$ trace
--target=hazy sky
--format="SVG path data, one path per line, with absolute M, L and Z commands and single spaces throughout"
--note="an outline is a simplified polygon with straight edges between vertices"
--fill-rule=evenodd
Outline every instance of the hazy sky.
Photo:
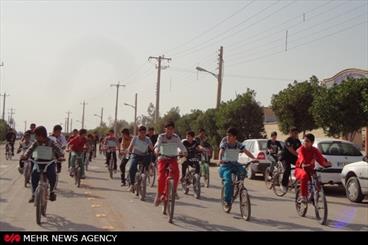
M 154 61 L 148 62 L 148 57 L 162 55 L 172 58 L 169 68 L 162 71 L 161 90 L 161 115 L 174 106 L 179 106 L 183 114 L 193 109 L 204 110 L 215 106 L 217 83 L 213 76 L 195 71 L 197 64 L 216 73 L 218 48 L 223 45 L 225 62 L 222 101 L 234 98 L 235 94 L 244 92 L 249 87 L 257 92 L 256 98 L 262 105 L 269 106 L 272 95 L 285 87 L 294 80 L 304 80 L 315 74 L 320 80 L 329 77 L 343 69 L 352 67 L 368 69 L 368 1 L 323 1 L 294 1 L 290 0 L 272 1 L 112 1 L 95 0 L 73 1 L 30 1 L 0 0 L 0 62 L 4 62 L 1 72 L 0 93 L 6 92 L 11 95 L 7 99 L 6 118 L 10 107 L 14 108 L 17 130 L 24 130 L 24 121 L 45 125 L 50 129 L 52 125 L 64 121 L 68 110 L 72 111 L 73 127 L 80 127 L 82 110 L 81 101 L 86 100 L 86 127 L 93 128 L 99 124 L 99 119 L 93 115 L 103 107 L 105 121 L 114 115 L 116 89 L 109 85 L 120 81 L 127 86 L 120 89 L 118 118 L 133 121 L 133 109 L 122 104 L 134 102 L 134 93 L 138 92 L 138 115 L 146 112 L 149 102 L 155 102 L 155 91 L 157 72 Z M 286 29 L 288 32 L 288 51 L 285 52 Z

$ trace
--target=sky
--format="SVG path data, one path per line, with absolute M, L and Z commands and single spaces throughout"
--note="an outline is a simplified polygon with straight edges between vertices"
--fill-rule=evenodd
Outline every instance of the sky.
M 70 110 L 74 128 L 80 128 L 83 100 L 87 103 L 85 110 L 85 128 L 97 127 L 100 119 L 95 115 L 104 107 L 104 121 L 114 118 L 116 89 L 110 85 L 119 82 L 127 86 L 119 89 L 118 118 L 131 122 L 134 118 L 134 110 L 123 103 L 134 104 L 134 93 L 138 94 L 138 115 L 147 114 L 147 108 L 150 102 L 155 103 L 157 73 L 156 62 L 147 57 L 164 55 L 172 59 L 161 73 L 160 115 L 177 105 L 183 115 L 194 109 L 205 110 L 216 106 L 217 81 L 211 74 L 196 71 L 194 67 L 199 66 L 217 74 L 218 52 L 221 45 L 224 50 L 224 72 L 222 94 L 222 101 L 227 101 L 244 92 L 249 88 L 255 90 L 257 102 L 269 107 L 272 95 L 285 88 L 294 80 L 303 81 L 315 74 L 321 80 L 332 76 L 346 68 L 368 69 L 368 0 L 340 0 L 296 1 L 292 0 L 204 1 L 166 1 L 82 0 L 78 1 L 0 0 L 0 65 L 0 93 L 8 93 L 6 104 L 6 120 L 10 107 L 15 109 L 16 130 L 24 131 L 25 121 L 45 126 L 50 130 L 54 124 L 65 122 L 66 112 Z M 1 97 L 1 112 L 3 102 Z

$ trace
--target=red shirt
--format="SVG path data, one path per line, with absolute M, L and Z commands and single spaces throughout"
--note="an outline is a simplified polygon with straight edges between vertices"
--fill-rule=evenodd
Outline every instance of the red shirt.
M 85 137 L 79 136 L 77 136 L 75 137 L 69 141 L 69 145 L 71 145 L 71 147 L 70 147 L 72 151 L 80 153 L 83 152 L 84 145 L 87 143 L 87 139 Z
M 296 168 L 302 168 L 302 164 L 309 164 L 312 166 L 308 167 L 307 168 L 307 169 L 313 171 L 315 167 L 315 161 L 316 161 L 321 165 L 325 167 L 326 167 L 326 163 L 325 165 L 326 160 L 322 155 L 318 149 L 314 147 L 312 147 L 309 149 L 308 149 L 303 146 L 302 146 L 297 150 L 298 154 L 298 158 L 296 162 Z

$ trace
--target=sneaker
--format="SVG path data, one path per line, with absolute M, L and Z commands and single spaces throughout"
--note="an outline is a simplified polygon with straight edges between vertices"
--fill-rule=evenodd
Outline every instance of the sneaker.
M 20 174 L 23 174 L 23 168 L 19 167 L 18 166 L 18 170 Z
M 133 185 L 130 185 L 127 189 L 128 192 L 134 192 L 134 188 Z
M 56 200 L 56 196 L 55 192 L 51 192 L 49 198 L 50 201 L 55 201 Z
M 288 188 L 286 186 L 280 185 L 280 187 L 283 192 L 287 192 L 288 190 Z
M 30 203 L 34 203 L 35 198 L 33 194 L 32 196 L 29 200 L 28 202 Z
M 122 187 L 126 186 L 126 183 L 121 183 L 121 187 Z
M 70 171 L 70 176 L 73 177 L 74 177 L 74 170 L 75 172 L 74 168 L 71 168 Z
M 158 207 L 159 206 L 161 202 L 161 198 L 158 196 L 160 195 L 156 195 L 154 202 L 154 206 Z
M 226 203 L 224 203 L 225 210 L 226 209 L 228 209 L 232 206 L 230 204 Z

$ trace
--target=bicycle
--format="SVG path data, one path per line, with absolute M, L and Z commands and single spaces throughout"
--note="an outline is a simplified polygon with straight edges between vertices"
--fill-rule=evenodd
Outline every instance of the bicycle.
M 231 203 L 227 208 L 224 198 L 225 193 L 224 192 L 224 181 L 222 180 L 221 201 L 223 210 L 227 213 L 231 213 L 230 212 L 232 208 L 232 205 L 239 195 L 240 209 L 241 216 L 244 220 L 249 221 L 251 216 L 251 208 L 250 197 L 246 188 L 244 185 L 244 180 L 246 176 L 242 174 L 238 176 L 236 174 L 232 173 L 232 180 L 233 196 L 231 202 Z M 245 164 L 241 164 L 243 168 L 245 168 L 246 169 L 249 164 L 256 162 L 257 161 L 250 161 Z
M 75 156 L 75 166 L 73 172 L 74 177 L 75 181 L 75 185 L 79 188 L 80 187 L 82 171 L 81 167 L 82 167 L 83 158 L 83 154 L 81 154 L 72 153 L 72 155 L 74 154 Z
M 283 163 L 281 161 L 277 161 L 274 167 L 272 175 L 271 176 L 270 170 L 272 168 L 268 167 L 266 168 L 264 176 L 266 187 L 269 189 L 273 189 L 273 191 L 276 195 L 281 197 L 285 195 L 288 191 L 289 189 L 293 189 L 296 187 L 296 183 L 295 179 L 293 179 L 291 174 L 290 173 L 289 180 L 289 184 L 290 185 L 286 186 L 286 190 L 281 189 L 281 184 L 283 177 L 284 171 L 285 171 Z
M 209 163 L 209 159 L 208 152 L 206 151 L 201 154 L 200 168 L 201 170 L 200 174 L 204 179 L 206 189 L 207 188 L 209 188 L 210 184 L 210 180 Z
M 193 189 L 196 200 L 197 199 L 201 198 L 200 197 L 201 190 L 200 175 L 196 173 L 195 172 L 195 168 L 188 164 L 188 168 L 189 167 L 191 168 L 186 171 L 186 174 L 181 182 L 184 193 L 184 194 L 188 194 L 190 185 L 193 185 Z M 188 159 L 187 161 L 192 162 L 198 162 L 198 159 L 194 159 L 196 158 L 192 159 Z
M 316 171 L 310 176 L 311 178 L 308 184 L 308 195 L 306 203 L 302 202 L 300 195 L 300 186 L 299 181 L 296 189 L 295 202 L 296 210 L 299 216 L 305 217 L 308 207 L 308 203 L 310 203 L 314 206 L 316 218 L 322 226 L 327 224 L 328 212 L 327 202 L 326 197 L 324 193 L 323 187 L 320 181 L 320 176 L 317 175 Z M 322 218 L 321 216 L 322 213 Z
M 88 171 L 89 161 L 90 163 L 89 158 L 91 153 L 89 152 L 88 151 L 85 155 L 84 163 L 85 167 L 85 170 Z
M 112 155 L 113 151 L 109 150 L 108 149 L 106 153 L 109 154 L 110 154 L 110 158 L 108 164 L 108 168 L 109 176 L 112 180 L 113 178 L 114 164 L 113 153 Z
M 35 196 L 35 200 L 34 204 L 36 208 L 36 222 L 39 226 L 41 223 L 41 215 L 45 217 L 46 215 L 47 204 L 48 196 L 48 186 L 49 186 L 47 177 L 46 176 L 47 168 L 56 161 L 54 160 L 47 162 L 39 162 L 34 160 L 30 160 L 35 164 L 37 171 L 42 174 L 40 174 L 40 179 L 37 187 L 34 194 Z M 39 167 L 39 165 L 44 165 L 42 172 L 41 171 Z
M 175 205 L 176 193 L 174 182 L 174 178 L 172 173 L 172 169 L 170 164 L 166 162 L 165 171 L 166 180 L 165 183 L 165 189 L 166 191 L 164 197 L 164 204 L 163 209 L 162 211 L 164 215 L 168 215 L 168 221 L 169 223 L 173 223 L 174 209 Z M 170 156 L 160 155 L 165 159 L 171 159 L 175 156 Z M 177 157 L 176 155 L 175 158 Z M 182 159 L 183 160 L 186 158 Z
M 138 170 L 135 177 L 134 189 L 137 197 L 138 196 L 139 196 L 141 201 L 144 201 L 146 195 L 147 181 L 148 171 L 141 162 L 138 162 Z
M 24 167 L 23 171 L 24 179 L 24 187 L 27 187 L 27 184 L 30 183 L 31 171 L 32 171 L 31 166 L 31 162 L 28 160 L 24 160 Z
M 148 184 L 151 186 L 149 187 L 153 187 L 155 183 L 156 177 L 156 163 L 152 161 L 152 163 L 151 161 L 148 168 L 148 172 L 147 176 Z
M 6 145 L 5 150 L 6 150 L 5 154 L 6 158 L 6 160 L 12 160 L 12 155 L 11 146 L 9 142 L 7 142 Z

